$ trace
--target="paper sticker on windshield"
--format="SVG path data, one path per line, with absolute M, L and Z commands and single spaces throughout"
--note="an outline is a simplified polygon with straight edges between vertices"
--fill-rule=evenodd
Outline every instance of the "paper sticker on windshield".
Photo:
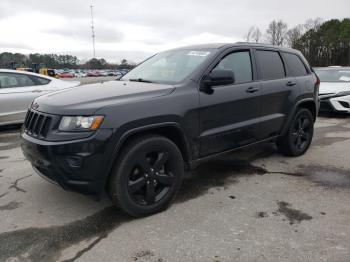
M 202 56 L 204 57 L 210 54 L 210 52 L 204 51 L 191 51 L 186 55 L 193 56 Z

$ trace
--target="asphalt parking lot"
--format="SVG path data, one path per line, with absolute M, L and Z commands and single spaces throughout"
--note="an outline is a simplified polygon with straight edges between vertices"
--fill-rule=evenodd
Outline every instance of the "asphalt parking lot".
M 175 203 L 165 212 L 141 219 L 133 219 L 123 214 L 105 198 L 98 202 L 79 194 L 64 191 L 37 176 L 21 153 L 18 127 L 0 130 L 0 261 L 185 261 L 350 261 L 350 118 L 334 116 L 318 117 L 312 146 L 305 156 L 297 158 L 289 158 L 279 155 L 272 144 L 263 145 L 258 148 L 239 151 L 224 158 L 211 161 L 189 174 Z

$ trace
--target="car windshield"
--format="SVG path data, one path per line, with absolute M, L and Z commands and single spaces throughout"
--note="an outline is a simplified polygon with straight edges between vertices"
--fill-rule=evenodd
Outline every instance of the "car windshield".
M 179 83 L 187 77 L 207 59 L 211 55 L 212 51 L 208 49 L 194 50 L 185 50 L 175 50 L 163 52 L 155 55 L 142 63 L 124 76 L 121 80 L 137 81 L 144 82 L 158 83 L 173 84 Z
M 320 79 L 321 82 L 350 82 L 350 68 L 340 68 L 338 69 L 315 69 L 316 73 Z

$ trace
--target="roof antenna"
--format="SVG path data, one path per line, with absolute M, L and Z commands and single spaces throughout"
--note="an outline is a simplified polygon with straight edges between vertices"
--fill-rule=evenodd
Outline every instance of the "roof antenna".
M 91 2 L 90 8 L 91 12 L 91 26 L 92 36 L 93 52 L 93 58 L 97 57 L 96 56 L 95 47 L 95 32 L 94 23 L 93 10 L 93 6 L 94 8 L 92 1 Z

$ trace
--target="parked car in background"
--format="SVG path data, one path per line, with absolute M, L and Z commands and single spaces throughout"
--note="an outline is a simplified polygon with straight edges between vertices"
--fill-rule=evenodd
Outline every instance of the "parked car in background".
M 112 81 L 80 87 L 37 98 L 29 110 L 21 132 L 23 152 L 37 173 L 67 189 L 89 194 L 100 195 L 106 190 L 114 203 L 132 216 L 145 216 L 164 210 L 174 199 L 180 188 L 185 170 L 191 170 L 204 161 L 232 151 L 262 142 L 275 142 L 281 153 L 290 156 L 299 156 L 305 153 L 310 146 L 319 105 L 318 96 L 319 80 L 300 52 L 292 49 L 256 44 L 237 43 L 233 44 L 218 44 L 184 47 L 160 53 L 152 57 L 132 70 L 119 81 Z M 46 127 L 40 130 L 36 123 L 36 118 Z
M 58 73 L 57 76 L 59 78 L 74 78 L 75 76 L 73 73 L 69 72 L 61 72 L 63 73 Z
M 56 73 L 54 69 L 44 68 L 40 68 L 39 70 L 39 74 L 52 77 L 57 77 Z
M 76 74 L 75 72 L 75 77 L 79 77 L 80 78 L 85 77 L 88 75 L 86 73 L 82 72 L 77 72 Z
M 87 73 L 87 77 L 98 77 L 102 75 L 97 71 L 90 71 Z
M 319 96 L 321 102 L 320 111 L 327 112 L 331 112 L 350 113 L 350 67 L 322 67 L 318 68 L 313 68 L 320 79 L 321 83 L 320 84 Z
M 73 81 L 67 82 L 54 78 L 30 72 L 0 69 L 0 126 L 14 124 L 23 123 L 28 107 L 32 104 L 33 99 L 41 95 L 60 90 L 78 86 L 81 82 Z
M 116 74 L 113 70 L 109 70 L 105 73 L 107 73 L 107 76 L 116 76 Z

